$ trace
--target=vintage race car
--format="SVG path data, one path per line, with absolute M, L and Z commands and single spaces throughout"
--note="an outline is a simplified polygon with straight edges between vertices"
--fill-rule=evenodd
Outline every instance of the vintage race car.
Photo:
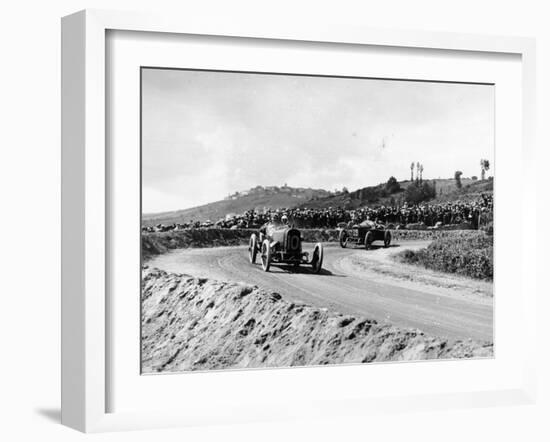
M 323 259 L 323 247 L 321 243 L 316 243 L 310 257 L 310 253 L 302 251 L 302 238 L 299 229 L 286 226 L 281 226 L 280 228 L 270 229 L 269 235 L 264 233 L 252 234 L 249 241 L 249 246 L 248 250 L 250 263 L 255 263 L 257 255 L 259 252 L 261 261 L 262 268 L 265 272 L 269 271 L 271 264 L 287 264 L 297 266 L 303 264 L 311 266 L 314 273 L 319 273 L 322 267 Z
M 385 247 L 389 247 L 391 240 L 391 235 L 390 231 L 385 229 L 382 227 L 378 227 L 358 225 L 355 225 L 350 228 L 344 228 L 340 230 L 339 237 L 340 247 L 345 248 L 349 245 L 362 246 L 366 249 L 370 249 L 374 241 L 383 241 Z

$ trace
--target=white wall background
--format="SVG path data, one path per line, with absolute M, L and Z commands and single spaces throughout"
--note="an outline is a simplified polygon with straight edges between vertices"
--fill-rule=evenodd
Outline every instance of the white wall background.
M 352 1 L 279 1 L 269 2 L 239 0 L 202 2 L 159 0 L 152 2 L 140 0 L 55 0 L 51 1 L 13 0 L 0 6 L 0 40 L 2 65 L 0 71 L 0 220 L 2 249 L 0 271 L 0 438 L 4 440 L 82 440 L 85 436 L 59 425 L 60 283 L 60 17 L 83 8 L 105 8 L 127 10 L 165 10 L 178 14 L 214 14 L 221 17 L 237 14 L 251 17 L 270 16 L 274 22 L 288 20 L 349 23 L 378 27 L 535 36 L 538 44 L 538 146 L 540 155 L 532 186 L 538 187 L 541 204 L 549 159 L 550 138 L 546 130 L 550 117 L 550 41 L 549 12 L 544 1 L 525 0 L 508 2 L 472 0 L 448 2 L 434 0 Z M 418 440 L 462 441 L 467 440 L 550 440 L 550 431 L 546 422 L 550 412 L 550 388 L 547 375 L 540 379 L 539 405 L 368 417 L 362 422 L 336 421 L 240 426 L 220 428 L 94 435 L 94 440 L 224 440 Z M 548 350 L 549 326 L 542 321 L 548 317 L 549 301 L 541 296 L 540 333 L 541 356 L 539 365 L 541 373 L 550 372 Z M 542 234 L 542 224 L 549 214 L 548 208 L 539 203 L 539 273 L 549 266 L 543 260 L 548 241 Z

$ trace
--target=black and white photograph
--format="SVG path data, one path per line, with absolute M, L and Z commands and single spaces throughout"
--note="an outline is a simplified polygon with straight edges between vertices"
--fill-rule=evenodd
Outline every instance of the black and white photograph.
M 254 72 L 216 71 L 141 67 L 141 374 L 238 369 L 274 368 L 412 361 L 494 358 L 493 227 L 495 164 L 495 92 L 493 84 L 446 82 Z

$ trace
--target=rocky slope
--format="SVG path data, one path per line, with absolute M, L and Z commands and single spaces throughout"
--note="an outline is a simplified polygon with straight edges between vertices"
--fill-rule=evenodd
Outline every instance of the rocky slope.
M 454 342 L 428 336 L 418 330 L 396 328 L 365 318 L 333 314 L 325 310 L 287 301 L 276 293 L 268 293 L 255 286 L 196 278 L 144 267 L 142 283 L 142 369 L 144 373 L 233 368 L 274 367 L 433 359 L 488 357 L 493 355 L 493 344 L 474 342 Z

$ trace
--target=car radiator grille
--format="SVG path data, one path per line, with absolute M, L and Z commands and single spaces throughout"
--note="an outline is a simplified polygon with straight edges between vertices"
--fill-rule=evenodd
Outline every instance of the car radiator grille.
M 300 242 L 300 233 L 296 231 L 290 231 L 287 236 L 287 251 L 290 252 L 299 252 L 301 247 Z

